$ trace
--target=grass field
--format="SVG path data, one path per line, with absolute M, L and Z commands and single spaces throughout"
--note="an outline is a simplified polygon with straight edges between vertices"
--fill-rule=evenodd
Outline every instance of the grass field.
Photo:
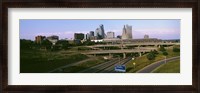
M 180 73 L 180 60 L 174 60 L 176 61 L 172 61 L 167 63 L 160 66 L 154 70 L 153 69 L 152 73 Z
M 88 58 L 87 56 L 82 54 L 76 53 L 72 53 L 65 51 L 53 52 L 49 51 L 33 50 L 20 50 L 20 73 L 45 73 L 49 71 L 64 65 L 70 64 L 71 63 L 80 61 Z
M 68 72 L 66 73 L 74 73 L 88 68 L 102 63 L 107 61 L 105 60 L 100 57 L 99 57 L 97 58 L 93 60 L 92 60 L 79 64 L 78 65 L 65 68 L 63 71 L 64 73 Z
M 162 53 L 162 52 L 159 51 L 159 52 L 158 56 L 157 54 L 155 60 L 148 60 L 146 56 L 146 54 L 142 56 L 137 58 L 133 61 L 128 63 L 127 65 L 126 63 L 127 70 L 126 68 L 127 73 L 132 73 L 137 71 L 143 68 L 148 65 L 150 65 L 150 64 L 155 62 L 161 60 L 165 59 L 165 57 Z M 173 50 L 171 49 L 166 49 L 166 50 L 168 53 L 167 58 L 178 56 L 180 56 L 180 52 L 173 52 Z M 134 69 L 133 62 L 136 63 L 135 67 Z

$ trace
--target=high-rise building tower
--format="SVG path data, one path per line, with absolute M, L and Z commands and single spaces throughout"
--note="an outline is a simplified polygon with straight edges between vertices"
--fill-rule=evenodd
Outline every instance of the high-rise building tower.
M 95 30 L 95 36 L 97 36 L 97 39 L 101 39 L 105 38 L 104 27 L 101 23 L 100 27 Z
M 87 33 L 85 37 L 86 40 L 90 39 L 90 37 L 91 37 L 89 33 Z
M 101 24 L 100 27 L 102 38 L 106 37 L 105 36 L 105 33 L 103 24 Z
M 100 28 L 97 28 L 95 31 L 95 35 L 97 38 L 98 39 L 102 39 L 101 31 Z
M 132 26 L 126 25 L 124 25 L 122 35 L 122 39 L 132 39 Z
M 94 36 L 94 31 L 90 31 L 89 35 L 90 33 L 90 36 Z

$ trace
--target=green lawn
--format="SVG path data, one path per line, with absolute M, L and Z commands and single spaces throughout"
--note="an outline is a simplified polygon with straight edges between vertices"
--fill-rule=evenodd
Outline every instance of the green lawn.
M 145 67 L 146 66 L 151 64 L 157 61 L 165 59 L 165 57 L 162 53 L 162 52 L 159 51 L 159 52 L 158 56 L 157 54 L 155 60 L 151 60 L 151 61 L 147 59 L 146 54 L 140 57 L 137 57 L 134 61 L 130 62 L 127 64 L 126 65 L 127 70 L 126 68 L 127 73 L 133 73 Z M 173 50 L 171 49 L 166 49 L 166 50 L 168 53 L 167 58 L 178 56 L 180 56 L 180 52 L 173 52 Z M 133 62 L 137 64 L 136 65 L 134 69 Z
M 97 58 L 93 60 L 88 61 L 77 65 L 75 66 L 68 67 L 63 70 L 63 72 L 68 73 L 74 73 L 88 68 L 102 63 L 106 61 L 107 60 L 105 60 L 100 57 Z
M 48 51 L 34 50 L 20 50 L 20 73 L 45 73 L 61 66 L 66 65 L 71 63 L 80 61 L 89 58 L 85 55 L 76 53 L 77 54 L 71 54 L 66 52 L 68 51 L 64 51 L 52 52 Z
M 172 61 L 167 63 L 160 66 L 151 72 L 156 73 L 180 73 L 180 60 L 174 60 L 176 61 Z
M 156 60 L 153 60 L 149 61 L 146 56 L 147 55 L 144 55 L 135 59 L 134 61 L 130 62 L 126 65 L 126 69 L 127 67 L 126 71 L 129 73 L 135 72 L 143 68 L 148 65 L 149 65 L 154 62 L 157 61 L 164 59 L 164 55 L 163 57 L 162 54 L 158 54 L 155 59 Z M 133 66 L 133 62 L 136 63 L 135 68 Z

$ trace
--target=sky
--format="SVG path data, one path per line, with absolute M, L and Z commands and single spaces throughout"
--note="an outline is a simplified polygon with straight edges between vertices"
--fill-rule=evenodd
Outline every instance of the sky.
M 56 19 L 44 19 L 46 20 L 40 19 L 21 19 L 20 22 L 20 39 L 27 39 L 34 40 L 35 36 L 39 35 L 48 36 L 55 35 L 59 36 L 59 39 L 73 39 L 74 37 L 74 33 L 83 33 L 85 34 L 90 32 L 88 31 L 95 31 L 95 29 L 99 27 L 100 24 L 103 24 L 104 26 L 105 33 L 111 31 L 115 32 L 115 37 L 118 35 L 122 35 L 122 32 L 123 26 L 127 24 L 132 26 L 132 31 L 133 39 L 138 39 L 143 38 L 145 34 L 149 35 L 150 38 L 167 39 L 180 39 L 180 20 L 171 19 L 161 20 L 156 20 L 158 19 L 152 20 L 103 20 L 74 20 L 64 19 L 60 20 Z

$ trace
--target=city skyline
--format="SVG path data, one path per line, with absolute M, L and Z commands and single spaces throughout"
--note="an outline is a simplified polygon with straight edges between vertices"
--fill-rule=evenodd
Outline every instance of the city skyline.
M 95 31 L 97 27 L 98 28 L 100 24 L 103 24 L 104 28 L 104 33 L 110 32 L 111 31 L 115 33 L 115 37 L 119 35 L 122 35 L 123 30 L 123 26 L 127 24 L 132 26 L 132 31 L 133 39 L 143 38 L 145 34 L 149 35 L 150 38 L 167 39 L 180 39 L 180 20 L 42 20 L 28 19 L 22 20 L 20 20 L 20 39 L 27 39 L 34 40 L 35 36 L 39 35 L 48 36 L 55 35 L 59 36 L 60 39 L 64 39 L 66 38 L 70 39 L 74 39 L 74 33 L 81 33 L 86 34 L 90 32 L 91 31 Z

